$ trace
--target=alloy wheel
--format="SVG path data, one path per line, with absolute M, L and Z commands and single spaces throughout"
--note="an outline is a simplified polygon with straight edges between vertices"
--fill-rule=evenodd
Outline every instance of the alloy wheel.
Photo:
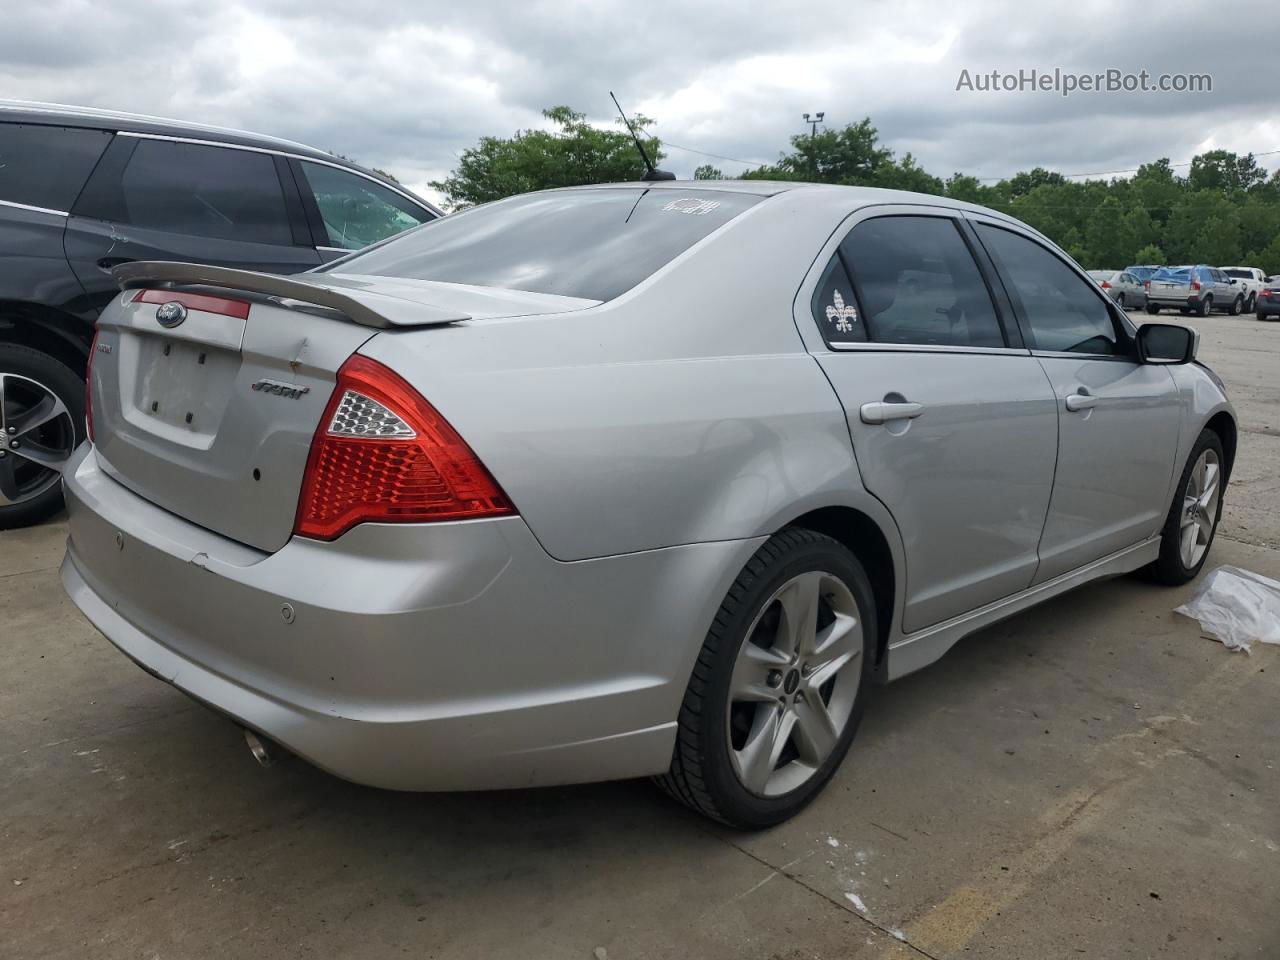
M 739 650 L 730 682 L 727 731 L 731 763 L 741 783 L 751 792 L 768 798 L 795 790 L 816 774 L 838 745 L 850 719 L 859 686 L 864 637 L 854 595 L 840 578 L 826 571 L 808 571 L 785 582 L 761 608 Z
M 1201 562 L 1212 538 L 1219 507 L 1220 460 L 1214 449 L 1205 449 L 1197 459 L 1191 471 L 1184 491 L 1182 516 L 1180 527 L 1180 555 L 1182 563 L 1188 570 L 1192 570 Z
M 54 392 L 36 380 L 12 373 L 0 373 L 0 507 L 23 503 L 39 496 L 59 482 L 62 471 L 75 446 L 75 427 L 70 411 Z

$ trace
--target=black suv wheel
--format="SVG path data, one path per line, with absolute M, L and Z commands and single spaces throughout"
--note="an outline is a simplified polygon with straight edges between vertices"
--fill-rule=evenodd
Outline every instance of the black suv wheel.
M 54 358 L 24 346 L 0 343 L 0 530 L 37 522 L 57 512 L 62 505 L 61 472 L 72 451 L 85 438 L 85 406 L 84 383 L 76 373 Z

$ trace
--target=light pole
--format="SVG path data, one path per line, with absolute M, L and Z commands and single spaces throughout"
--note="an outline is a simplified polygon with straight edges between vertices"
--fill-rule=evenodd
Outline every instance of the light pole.
M 803 121 L 811 125 L 811 137 L 816 135 L 816 127 L 824 122 L 825 112 L 817 112 L 814 116 L 807 112 L 803 114 Z

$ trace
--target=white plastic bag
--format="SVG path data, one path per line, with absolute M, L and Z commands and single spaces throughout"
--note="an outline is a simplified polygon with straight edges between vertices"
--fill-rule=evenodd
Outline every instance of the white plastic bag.
M 1176 608 L 1174 612 L 1198 620 L 1207 635 L 1221 641 L 1228 649 L 1248 651 L 1255 641 L 1280 645 L 1280 582 L 1237 567 L 1221 566 L 1210 572 L 1186 604 Z

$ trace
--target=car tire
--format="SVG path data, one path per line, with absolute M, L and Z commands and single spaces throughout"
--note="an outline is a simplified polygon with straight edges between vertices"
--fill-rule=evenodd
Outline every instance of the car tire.
M 1247 313 L 1254 311 L 1256 304 L 1256 293 L 1251 293 L 1242 310 Z
M 1256 319 L 1260 321 L 1264 321 L 1267 315 L 1261 312 L 1256 312 Z
M 1121 309 L 1125 309 L 1125 296 L 1122 292 L 1116 296 L 1116 303 Z
M 1213 306 L 1212 297 L 1207 297 L 1199 302 L 1195 310 L 1195 315 L 1202 318 L 1209 316 Z
M 19 443 L 18 449 L 40 449 L 43 456 L 51 457 L 55 453 L 64 459 L 85 437 L 85 399 L 84 382 L 79 375 L 60 361 L 48 355 L 21 345 L 0 343 L 0 376 L 4 377 L 3 396 L 5 423 L 12 429 L 14 420 L 40 410 L 52 411 L 60 408 L 62 412 L 27 433 L 6 431 L 0 442 L 0 529 L 11 529 L 32 524 L 51 516 L 61 508 L 63 501 L 59 472 L 41 466 L 15 452 L 14 443 Z
M 1160 306 L 1156 304 L 1147 303 L 1146 310 L 1149 315 L 1157 315 L 1160 311 Z
M 1222 443 L 1217 433 L 1206 428 L 1199 435 L 1182 471 L 1174 498 L 1161 533 L 1160 553 L 1149 569 L 1157 582 L 1169 585 L 1181 585 L 1191 580 L 1199 573 L 1207 559 L 1221 515 L 1221 508 L 1227 480 L 1226 463 Z M 1208 489 L 1202 464 L 1213 469 L 1212 489 Z M 1193 515 L 1191 500 L 1194 496 L 1196 502 Z
M 874 596 L 864 569 L 850 550 L 830 537 L 803 528 L 786 528 L 762 545 L 735 580 L 715 617 L 699 653 L 680 709 L 676 742 L 669 772 L 656 780 L 668 794 L 698 812 L 735 828 L 758 829 L 774 825 L 798 813 L 818 794 L 840 764 L 856 732 L 865 703 L 878 638 Z M 786 652 L 787 610 L 806 608 L 805 596 L 817 601 L 816 630 Z M 810 731 L 821 728 L 822 737 L 810 737 Z M 818 717 L 831 722 L 814 726 Z M 809 705 L 816 698 L 820 711 Z
M 1234 316 L 1238 315 L 1241 311 L 1243 307 L 1243 298 L 1237 294 L 1237 296 L 1228 308 L 1227 311 L 1229 315 Z

